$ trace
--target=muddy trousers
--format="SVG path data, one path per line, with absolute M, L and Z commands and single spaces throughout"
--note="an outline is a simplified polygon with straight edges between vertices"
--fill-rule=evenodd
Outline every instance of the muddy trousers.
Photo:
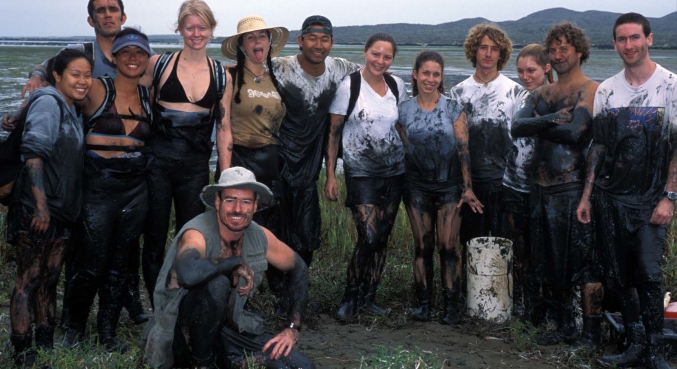
M 279 218 L 277 223 L 278 227 L 276 235 L 296 252 L 304 261 L 309 268 L 313 258 L 314 251 L 320 247 L 321 217 L 317 187 L 315 182 L 299 187 L 291 187 L 283 180 L 279 180 L 273 190 L 279 199 Z M 286 306 L 287 284 L 288 279 L 286 275 L 270 264 L 266 272 L 269 287 L 278 299 L 282 300 L 282 306 Z
M 238 333 L 226 327 L 229 297 L 232 290 L 230 280 L 224 276 L 218 276 L 208 282 L 193 288 L 187 293 L 180 304 L 178 321 L 174 333 L 173 350 L 175 367 L 186 367 L 190 365 L 198 367 L 212 367 L 216 365 L 220 368 L 241 367 L 246 368 L 245 359 L 253 357 L 257 364 L 270 368 L 314 368 L 312 361 L 295 349 L 286 357 L 276 360 L 272 360 L 261 350 L 263 345 L 274 336 L 268 332 L 261 335 L 251 335 L 246 333 Z
M 156 157 L 147 176 L 149 205 L 144 230 L 144 244 L 142 252 L 142 262 L 143 276 L 152 304 L 155 283 L 164 260 L 164 253 L 169 229 L 171 212 L 173 202 L 175 213 L 175 225 L 174 229 L 176 233 L 190 220 L 205 211 L 205 207 L 200 198 L 201 190 L 209 183 L 209 169 L 208 164 L 209 156 L 193 157 L 180 160 Z
M 100 341 L 106 338 L 114 337 L 122 305 L 128 290 L 128 274 L 130 267 L 139 264 L 133 259 L 138 259 L 138 240 L 143 230 L 148 203 L 146 182 L 144 177 L 130 178 L 122 178 L 100 177 L 87 179 L 84 191 L 85 202 L 81 217 L 81 225 L 83 240 L 81 249 L 77 254 L 77 272 L 69 283 L 69 293 L 66 297 L 69 308 L 69 328 L 79 333 L 84 333 L 88 315 L 95 296 L 99 293 L 99 308 L 97 316 L 97 325 Z
M 56 289 L 63 262 L 63 257 L 70 244 L 72 226 L 52 217 L 47 231 L 43 234 L 38 234 L 31 230 L 31 223 L 34 209 L 22 204 L 13 204 L 8 217 L 8 222 L 17 222 L 19 231 L 15 240 L 17 248 L 17 268 L 15 280 L 15 287 L 12 293 L 10 304 L 11 340 L 14 346 L 16 355 L 31 348 L 32 343 L 31 320 L 31 312 L 33 313 L 35 326 L 35 343 L 37 347 L 44 349 L 53 349 L 53 336 L 55 324 L 56 296 Z

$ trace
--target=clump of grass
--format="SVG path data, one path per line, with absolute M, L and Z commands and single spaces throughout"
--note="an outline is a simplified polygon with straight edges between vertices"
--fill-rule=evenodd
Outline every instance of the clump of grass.
M 536 333 L 537 333 L 538 329 L 529 323 L 525 323 L 517 319 L 515 319 L 510 322 L 510 326 L 509 331 L 511 340 L 515 345 L 517 350 L 522 352 L 526 352 L 536 350 L 538 347 L 536 343 L 534 338 Z
M 418 369 L 433 368 L 440 368 L 442 365 L 435 355 L 431 353 L 424 352 L 419 349 L 415 351 L 406 350 L 401 347 L 392 348 L 388 348 L 384 346 L 375 346 L 375 353 L 368 357 L 362 357 L 360 361 L 360 369 L 380 368 L 401 369 L 418 368 Z

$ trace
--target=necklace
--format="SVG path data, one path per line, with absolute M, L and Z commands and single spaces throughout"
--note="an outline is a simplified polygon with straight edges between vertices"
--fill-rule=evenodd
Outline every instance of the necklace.
M 481 82 L 482 82 L 484 87 L 488 87 L 489 83 L 490 83 L 496 79 L 500 74 L 500 72 L 496 72 L 498 73 L 492 78 L 487 81 L 484 80 L 477 75 L 477 73 L 474 74 L 474 77 Z
M 427 103 L 422 100 L 420 95 L 417 96 L 417 101 L 420 107 L 423 109 L 428 110 L 425 108 L 430 106 L 435 107 L 438 103 L 441 96 L 439 92 L 437 92 L 437 97 L 433 103 L 429 102 Z
M 257 75 L 247 67 L 245 65 L 244 68 L 251 73 L 254 77 L 254 82 L 256 83 L 260 83 L 261 81 L 260 77 L 264 76 L 266 72 L 264 68 L 264 72 L 259 75 Z

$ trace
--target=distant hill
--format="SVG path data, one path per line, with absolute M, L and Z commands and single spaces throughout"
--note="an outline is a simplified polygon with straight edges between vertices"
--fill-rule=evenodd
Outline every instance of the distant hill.
M 600 11 L 588 11 L 582 12 L 574 11 L 563 8 L 553 8 L 534 13 L 515 21 L 495 22 L 507 32 L 514 44 L 519 46 L 534 42 L 538 43 L 542 42 L 547 30 L 560 21 L 569 21 L 586 30 L 594 47 L 605 48 L 612 47 L 612 30 L 614 22 L 621 13 L 616 13 Z M 409 24 L 404 23 L 338 27 L 334 29 L 335 42 L 342 44 L 363 44 L 371 34 L 378 32 L 385 32 L 391 34 L 399 44 L 420 44 L 461 46 L 465 39 L 470 28 L 477 24 L 491 21 L 483 18 L 471 18 L 437 25 Z M 669 48 L 677 48 L 677 11 L 660 18 L 649 18 L 654 36 L 654 47 Z M 298 35 L 299 31 L 291 31 L 290 41 Z

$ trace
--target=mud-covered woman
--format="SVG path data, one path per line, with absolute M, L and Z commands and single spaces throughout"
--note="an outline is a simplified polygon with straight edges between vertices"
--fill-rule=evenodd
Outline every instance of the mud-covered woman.
M 126 348 L 116 339 L 116 328 L 124 300 L 128 297 L 129 274 L 138 275 L 138 242 L 143 230 L 148 204 L 146 177 L 147 170 L 152 161 L 150 150 L 145 144 L 150 137 L 152 113 L 148 88 L 138 84 L 146 69 L 151 52 L 147 36 L 134 29 L 128 28 L 117 34 L 112 46 L 112 59 L 116 66 L 116 78 L 104 76 L 93 81 L 91 90 L 81 104 L 85 123 L 85 150 L 83 192 L 83 205 L 80 222 L 83 238 L 78 251 L 76 275 L 70 280 L 66 302 L 68 306 L 68 328 L 64 345 L 71 347 L 81 341 L 84 336 L 89 310 L 98 291 L 99 303 L 97 318 L 98 341 L 110 351 Z M 136 310 L 144 311 L 139 305 Z
M 228 70 L 232 81 L 232 100 L 228 101 L 230 105 L 230 123 L 233 139 L 232 165 L 244 167 L 252 171 L 255 175 L 257 180 L 275 191 L 275 183 L 279 178 L 282 167 L 282 160 L 279 154 L 280 143 L 278 133 L 286 112 L 283 96 L 279 93 L 278 82 L 272 69 L 271 58 L 279 54 L 288 40 L 289 32 L 285 27 L 269 27 L 261 17 L 253 15 L 240 19 L 237 26 L 237 33 L 223 40 L 221 51 L 224 56 L 237 62 L 236 67 Z M 275 206 L 256 214 L 254 220 L 277 234 Z
M 429 321 L 431 317 L 431 305 L 433 289 L 433 252 L 436 246 L 439 253 L 441 279 L 444 301 L 444 311 L 440 322 L 444 324 L 456 324 L 460 321 L 458 298 L 460 290 L 459 281 L 461 268 L 458 239 L 461 221 L 460 208 L 465 203 L 475 212 L 482 212 L 482 205 L 473 193 L 470 168 L 467 121 L 461 104 L 443 95 L 444 61 L 439 53 L 432 51 L 423 51 L 416 56 L 411 81 L 413 98 L 401 103 L 396 128 L 402 140 L 405 151 L 405 179 L 404 201 L 412 230 L 415 248 L 414 271 L 415 286 L 419 305 L 412 313 L 413 320 Z
M 184 45 L 181 51 L 151 57 L 142 84 L 152 87 L 154 96 L 152 134 L 148 144 L 153 150 L 154 159 L 148 175 L 149 207 L 144 234 L 144 245 L 142 255 L 143 277 L 152 302 L 154 287 L 163 261 L 170 221 L 171 209 L 174 203 L 175 220 L 174 225 L 176 232 L 187 222 L 206 210 L 199 198 L 200 191 L 209 183 L 209 165 L 213 144 L 211 139 L 214 129 L 218 156 L 218 167 L 222 170 L 229 167 L 232 149 L 232 141 L 229 123 L 230 108 L 228 95 L 232 92 L 227 74 L 219 63 L 207 56 L 207 46 L 214 33 L 216 21 L 210 7 L 203 0 L 189 0 L 182 3 L 179 11 L 176 29 L 183 39 Z
M 531 184 L 531 180 L 528 174 L 537 137 L 521 137 L 512 139 L 513 145 L 507 156 L 506 167 L 503 179 L 503 194 L 510 236 L 513 243 L 513 315 L 524 319 L 537 325 L 543 317 L 543 312 L 539 307 L 542 301 L 542 297 L 539 286 L 533 285 L 529 278 L 529 263 L 531 250 L 530 227 L 530 206 L 529 200 Z M 518 77 L 526 90 L 530 92 L 539 87 L 553 82 L 553 75 L 547 50 L 542 44 L 529 44 L 520 50 L 516 62 Z
M 92 84 L 92 61 L 82 52 L 66 48 L 48 62 L 47 71 L 49 86 L 34 91 L 29 100 L 20 150 L 25 164 L 15 185 L 7 221 L 9 242 L 16 245 L 17 255 L 17 268 L 14 288 L 10 304 L 11 341 L 15 351 L 15 365 L 32 368 L 37 352 L 32 347 L 32 324 L 35 324 L 35 345 L 38 349 L 49 350 L 53 348 L 56 301 L 56 287 L 63 263 L 65 253 L 72 239 L 72 233 L 82 205 L 83 131 L 73 103 L 85 98 Z
M 340 145 L 342 147 L 343 171 L 345 176 L 347 195 L 345 205 L 350 208 L 357 231 L 357 241 L 347 268 L 345 294 L 335 315 L 337 320 L 351 320 L 358 314 L 358 301 L 364 311 L 374 314 L 387 314 L 388 310 L 374 304 L 377 289 L 385 263 L 387 243 L 398 211 L 404 185 L 404 151 L 401 140 L 395 128 L 398 117 L 398 102 L 403 101 L 408 97 L 403 80 L 385 73 L 393 62 L 397 49 L 394 39 L 386 33 L 376 33 L 368 39 L 363 50 L 365 61 L 363 69 L 346 77 L 340 84 L 330 107 L 330 130 L 327 151 L 325 197 L 332 201 L 338 200 L 338 187 L 335 172 Z

